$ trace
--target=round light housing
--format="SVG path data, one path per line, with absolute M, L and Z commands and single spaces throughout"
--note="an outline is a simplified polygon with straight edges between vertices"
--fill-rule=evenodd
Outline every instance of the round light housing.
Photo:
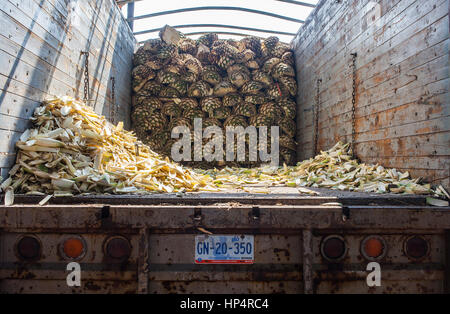
M 375 260 L 379 260 L 383 258 L 386 254 L 387 252 L 387 246 L 386 241 L 381 237 L 376 235 L 372 235 L 367 237 L 361 242 L 361 254 L 368 260 L 374 261 Z
M 414 235 L 410 237 L 405 241 L 404 246 L 404 253 L 409 257 L 415 260 L 418 260 L 423 258 L 427 256 L 429 253 L 430 248 L 428 243 L 423 237 Z
M 60 251 L 61 255 L 67 259 L 72 260 L 78 260 L 85 256 L 86 248 L 86 244 L 84 240 L 84 239 L 79 236 L 75 235 L 71 236 L 69 236 L 64 239 L 60 247 Z
M 41 256 L 41 245 L 40 241 L 36 238 L 32 236 L 24 236 L 17 242 L 16 247 L 17 254 L 20 259 L 27 261 L 34 261 L 38 260 Z
M 129 241 L 125 238 L 121 236 L 116 236 L 109 238 L 105 243 L 104 250 L 106 255 L 110 258 L 114 260 L 121 261 L 128 259 L 131 254 L 131 245 Z
M 335 235 L 330 235 L 323 239 L 321 245 L 321 253 L 323 257 L 327 260 L 332 262 L 336 262 L 342 260 L 345 256 L 347 252 L 347 246 L 344 240 L 341 236 Z

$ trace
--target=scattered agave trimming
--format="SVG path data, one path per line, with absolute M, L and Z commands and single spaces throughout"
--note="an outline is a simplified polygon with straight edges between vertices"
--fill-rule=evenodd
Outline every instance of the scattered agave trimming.
M 43 205 L 53 197 L 62 197 L 77 194 L 104 193 L 137 193 L 207 191 L 228 191 L 231 187 L 246 190 L 249 185 L 256 184 L 260 187 L 280 186 L 297 187 L 300 193 L 318 193 L 304 187 L 323 187 L 340 190 L 376 193 L 400 193 L 431 195 L 442 199 L 427 198 L 427 203 L 436 206 L 448 206 L 449 193 L 441 186 L 433 186 L 422 182 L 420 178 L 412 179 L 408 173 L 375 165 L 364 164 L 353 158 L 350 145 L 339 142 L 334 147 L 296 165 L 277 167 L 263 166 L 251 168 L 235 168 L 227 166 L 219 170 L 215 168 L 207 170 L 190 169 L 175 163 L 153 151 L 146 145 L 140 145 L 137 152 L 135 144 L 138 140 L 133 133 L 124 130 L 122 121 L 115 126 L 81 102 L 68 97 L 62 97 L 49 100 L 37 107 L 31 119 L 33 127 L 25 131 L 16 144 L 18 150 L 16 163 L 9 172 L 9 177 L 0 184 L 0 190 L 5 192 L 5 205 L 13 205 L 15 192 L 43 196 L 39 204 Z M 157 146 L 166 141 L 170 141 L 168 132 L 164 130 L 157 130 L 142 136 L 147 138 Z M 226 125 L 242 126 L 246 121 L 244 116 L 232 115 L 225 120 Z M 283 155 L 289 152 L 288 146 L 295 145 L 290 137 L 282 136 L 284 139 L 280 151 Z M 190 126 L 190 122 L 184 118 L 177 118 L 170 122 L 173 125 L 185 125 Z M 208 124 L 220 126 L 221 122 L 214 118 L 207 118 Z

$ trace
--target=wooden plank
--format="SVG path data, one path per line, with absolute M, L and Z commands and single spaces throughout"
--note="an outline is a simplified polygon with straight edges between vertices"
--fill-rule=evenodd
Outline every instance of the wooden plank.
M 77 54 L 72 57 L 76 58 L 80 58 L 79 54 Z M 118 98 L 120 98 L 120 91 L 118 94 Z M 129 52 L 130 56 L 132 55 L 132 51 Z M 118 57 L 122 56 L 120 55 L 122 54 L 118 54 Z M 130 63 L 131 61 L 132 60 L 127 61 Z M 96 37 L 100 36 L 102 36 L 97 34 L 98 36 Z M 23 17 L 20 18 L 23 20 Z M 125 42 L 127 41 L 123 41 L 121 42 Z M 79 49 L 78 47 L 77 51 Z M 96 52 L 94 51 L 93 51 L 94 53 Z M 71 48 L 73 47 L 68 47 Z M 84 60 L 79 60 L 82 61 Z M 52 37 L 51 35 L 50 37 Z M 73 48 L 72 50 L 74 50 Z M 70 36 L 70 33 L 69 34 Z M 70 43 L 70 40 L 69 41 Z
M 387 114 L 392 111 L 404 109 L 406 116 L 408 114 L 406 105 L 411 105 L 412 110 L 410 118 L 417 121 L 424 116 L 431 117 L 432 112 L 437 112 L 441 114 L 448 115 L 448 79 L 444 79 L 421 86 L 421 81 L 416 84 L 409 90 L 405 90 L 400 93 L 394 93 L 389 97 L 363 107 L 357 106 L 356 115 L 357 121 L 363 123 L 368 122 L 380 123 L 383 125 L 388 120 L 378 118 L 379 122 L 376 117 L 382 114 Z M 319 129 L 325 129 L 345 123 L 350 123 L 351 119 L 351 105 L 348 101 L 343 104 L 338 104 L 330 109 L 329 112 L 321 112 L 319 116 Z M 306 126 L 312 125 L 312 112 L 305 112 L 305 120 L 310 122 Z M 358 125 L 357 132 L 362 132 L 366 129 Z M 380 89 L 378 93 L 383 93 L 384 89 Z
M 320 69 L 332 59 L 337 61 L 353 51 L 359 52 L 358 65 L 366 63 L 373 59 L 369 52 L 374 51 L 375 56 L 381 55 L 380 49 L 386 46 L 387 42 L 379 41 L 375 40 L 381 38 L 380 34 L 386 33 L 388 29 L 391 30 L 390 35 L 396 40 L 402 40 L 417 32 L 412 28 L 418 24 L 422 26 L 431 24 L 440 18 L 432 17 L 425 19 L 421 16 L 430 16 L 430 11 L 441 16 L 440 12 L 429 3 L 418 8 L 416 8 L 418 1 L 402 1 L 390 11 L 382 17 L 368 29 L 363 32 L 364 24 L 357 25 L 352 29 L 345 30 L 345 34 L 360 31 L 356 37 L 344 43 L 346 44 L 334 54 L 331 53 L 337 49 L 329 49 L 323 50 L 329 55 L 319 56 L 315 59 L 319 62 L 316 66 Z M 396 46 L 390 41 L 389 49 Z M 416 22 L 416 20 L 419 16 L 422 17 Z M 421 21 L 424 23 L 416 23 Z
M 338 81 L 342 81 L 342 78 L 340 77 L 337 78 Z M 324 94 L 321 94 L 321 99 L 325 98 L 324 97 Z M 330 95 L 335 96 L 332 91 L 331 90 Z M 323 104 L 321 104 L 322 106 L 320 107 L 324 108 L 325 106 L 325 108 L 327 107 Z M 339 92 L 339 95 L 342 95 L 342 90 L 340 94 Z M 445 23 L 442 23 L 442 25 L 445 25 Z M 349 95 L 348 89 L 347 92 Z M 347 81 L 349 80 L 344 80 Z M 362 78 L 361 80 L 363 80 Z
M 0 114 L 0 129 L 5 130 L 9 130 L 19 132 L 23 132 L 31 126 L 31 122 L 27 119 L 20 118 L 8 115 Z
M 450 158 L 442 158 L 434 156 L 422 157 L 407 158 L 401 157 L 379 157 L 381 156 L 373 157 L 363 157 L 365 162 L 374 164 L 378 163 L 386 166 L 387 167 L 399 168 L 408 169 L 425 169 L 442 170 L 446 170 L 450 169 Z
M 355 145 L 359 156 L 375 158 L 379 156 L 394 157 L 392 156 L 403 157 L 425 157 L 429 155 L 440 156 L 450 156 L 450 130 L 438 133 L 425 134 L 396 138 L 392 138 L 377 140 L 370 140 L 366 142 L 360 142 Z
M 9 153 L 14 152 L 15 143 L 18 141 L 22 133 L 9 130 L 4 130 L 0 129 L 0 138 L 2 138 L 2 140 L 0 143 L 0 153 Z
M 23 49 L 15 43 L 7 39 L 0 35 L 1 40 L 0 47 L 0 51 L 8 54 L 11 67 L 9 69 L 5 69 L 0 73 L 6 76 L 10 75 L 13 73 L 17 72 L 18 63 L 26 63 L 29 67 L 27 76 L 32 77 L 40 73 L 44 73 L 46 77 L 42 79 L 42 82 L 52 81 L 51 86 L 56 79 L 59 85 L 66 86 L 67 90 L 71 90 L 74 96 L 80 96 L 80 92 L 73 89 L 74 86 L 81 81 L 74 76 L 70 76 L 69 73 L 63 71 L 33 54 L 26 49 Z M 70 64 L 66 63 L 67 67 L 73 69 Z M 20 60 L 17 56 L 20 50 Z M 40 70 L 36 73 L 34 69 Z M 105 101 L 103 96 L 101 101 Z M 81 74 L 81 69 L 79 71 Z M 17 80 L 17 75 L 15 75 Z
M 433 166 L 448 167 L 449 151 L 449 83 L 448 50 L 449 43 L 448 0 L 417 1 L 413 0 L 387 1 L 380 0 L 381 14 L 371 22 L 371 2 L 351 1 L 339 5 L 343 8 L 334 11 L 337 15 L 325 16 L 324 12 L 334 6 L 329 1 L 316 9 L 292 42 L 295 52 L 299 91 L 298 99 L 297 140 L 299 144 L 298 157 L 303 158 L 312 156 L 313 128 L 312 106 L 315 102 L 316 79 L 321 77 L 322 83 L 320 87 L 319 148 L 327 149 L 338 140 L 349 140 L 351 127 L 351 89 L 350 52 L 357 51 L 357 78 L 358 88 L 356 118 L 357 143 L 356 148 L 363 160 L 383 160 L 392 165 L 399 164 L 402 157 L 410 160 L 406 167 L 424 173 L 429 168 L 428 179 L 441 178 L 448 188 L 449 179 L 446 170 L 433 169 Z M 422 158 L 432 158 L 434 162 L 429 164 Z
M 93 1 L 82 0 L 78 1 L 54 0 L 45 1 L 39 0 L 18 0 L 16 1 L 5 1 L 0 8 L 0 60 L 0 94 L 1 104 L 0 108 L 1 134 L 5 140 L 0 144 L 1 170 L 3 174 L 13 161 L 14 144 L 18 137 L 29 124 L 27 118 L 32 114 L 33 110 L 43 98 L 54 95 L 67 95 L 79 96 L 82 84 L 84 59 L 79 52 L 84 48 L 89 48 L 90 56 L 90 71 L 91 96 L 97 100 L 96 112 L 109 115 L 110 79 L 112 74 L 120 84 L 116 84 L 116 99 L 119 106 L 119 119 L 125 120 L 125 125 L 129 126 L 128 109 L 130 102 L 132 56 L 134 52 L 136 41 L 123 17 L 111 0 Z
M 397 61 L 402 61 L 409 57 L 414 55 L 426 48 L 442 41 L 448 39 L 448 21 L 448 17 L 446 17 L 429 26 L 429 27 L 415 34 L 402 43 L 401 46 L 395 47 L 387 53 L 382 53 L 371 62 L 365 65 L 358 56 L 357 62 L 358 66 L 358 82 L 363 82 L 373 77 L 366 71 L 361 72 L 361 68 L 372 68 L 372 76 L 380 73 L 375 71 L 385 70 L 390 67 L 397 65 Z M 339 68 L 331 68 L 329 73 L 342 73 L 344 74 L 331 82 L 328 82 L 326 78 L 322 87 L 328 86 L 330 91 L 327 95 L 325 91 L 321 98 L 324 102 L 322 108 L 326 108 L 327 99 L 332 101 L 333 97 L 332 91 L 348 81 L 350 74 L 348 65 L 349 63 L 349 56 L 347 56 L 347 62 Z M 387 68 L 380 69 L 377 64 L 381 62 L 383 64 L 389 63 Z M 427 45 L 421 44 L 425 41 Z
M 423 121 L 426 118 L 445 116 L 449 114 L 448 99 L 449 78 L 429 83 L 419 81 L 408 89 L 399 89 L 397 93 L 380 88 L 378 92 L 373 94 L 375 98 L 382 93 L 386 93 L 389 97 L 364 107 L 360 108 L 358 103 L 356 113 L 356 130 L 357 134 L 366 132 L 372 129 L 379 129 L 391 126 L 399 126 L 413 122 Z M 320 132 L 325 132 L 321 129 L 327 129 L 345 124 L 350 125 L 351 121 L 351 104 L 345 103 L 347 109 L 339 115 L 325 117 L 319 126 Z M 321 113 L 322 118 L 326 113 Z
M 348 62 L 342 63 L 343 58 L 346 57 L 346 60 L 348 60 L 348 52 L 344 56 L 343 51 L 340 55 L 333 56 L 339 66 L 340 67 L 336 68 L 332 65 L 330 66 L 328 61 L 323 61 L 323 64 L 327 64 L 327 73 L 334 73 L 331 77 L 335 78 L 335 82 L 340 82 L 342 77 L 336 77 L 335 73 L 348 72 Z M 358 70 L 360 66 L 365 64 L 361 58 L 357 59 Z M 370 36 L 363 42 L 373 43 L 374 41 Z M 363 51 L 365 50 L 356 46 L 352 49 L 358 48 L 359 51 Z M 388 56 L 384 56 L 380 59 L 388 60 L 391 58 L 385 58 Z M 354 45 L 360 44 L 359 40 L 358 42 L 351 44 Z M 365 53 L 361 54 L 360 52 L 360 57 L 364 57 Z M 448 35 L 443 34 L 444 38 L 448 38 Z M 419 47 L 422 45 L 414 45 L 413 47 Z M 319 55 L 316 59 L 322 60 Z M 408 49 L 411 51 L 416 51 L 413 49 Z M 322 99 L 328 99 L 323 96 Z M 326 80 L 327 75 L 325 75 L 325 80 Z M 324 87 L 326 83 L 327 84 L 324 80 Z M 436 13 L 436 10 L 432 11 Z M 332 59 L 331 62 L 335 62 Z M 327 50 L 332 50 L 331 48 Z M 409 44 L 408 47 L 411 47 Z M 392 50 L 395 52 L 395 49 Z M 393 63 L 389 61 L 391 64 Z M 330 84 L 332 83 L 327 83 Z
M 11 153 L 0 153 L 0 168 L 9 168 L 15 163 L 15 159 L 16 155 Z M 2 175 L 3 178 L 7 178 L 6 177 Z
M 375 31 L 380 24 L 385 23 L 394 16 L 398 15 L 404 8 L 411 5 L 415 0 L 413 1 L 402 1 L 399 6 L 393 1 L 380 1 L 380 6 L 386 13 L 381 15 L 380 19 L 375 21 L 370 24 L 367 21 L 369 13 L 373 10 L 374 2 L 367 2 L 361 3 L 361 8 L 359 11 L 351 10 L 347 10 L 344 17 L 341 18 L 330 32 L 335 40 L 328 43 L 328 45 L 318 47 L 318 50 L 311 49 L 307 51 L 308 55 L 308 62 L 312 64 L 316 71 L 320 71 L 324 65 L 329 66 L 329 62 L 337 61 L 341 59 L 341 55 L 347 55 L 353 50 L 370 34 Z
M 36 17 L 32 17 L 28 21 L 26 14 L 20 14 L 19 10 L 19 20 L 25 25 L 33 25 L 33 32 L 42 33 L 42 26 L 37 23 L 32 24 L 35 20 L 39 21 L 46 27 L 52 26 L 52 35 L 40 35 L 42 39 L 52 42 L 53 47 L 58 51 L 61 50 L 58 54 L 63 54 L 68 55 L 70 60 L 77 60 L 81 65 L 84 61 L 79 54 L 80 49 L 84 46 L 79 44 L 77 40 L 73 41 L 71 40 L 74 36 L 79 40 L 84 38 L 83 32 L 89 33 L 88 25 L 89 21 L 80 14 L 72 12 L 72 16 L 75 14 L 76 19 L 70 19 L 71 23 L 76 24 L 77 28 L 70 24 L 70 25 L 64 29 L 61 27 L 56 27 L 59 23 L 51 23 L 55 21 L 50 19 L 44 13 L 40 13 Z M 97 52 L 101 50 L 101 45 L 102 34 L 96 33 L 90 39 L 91 53 L 99 59 L 104 57 L 99 56 Z M 37 5 L 32 1 L 28 0 L 25 7 L 28 9 L 37 9 L 31 5 L 33 4 Z M 62 47 L 53 35 L 58 36 L 63 43 Z M 111 63 L 110 56 L 106 55 L 106 59 Z M 87 26 L 78 32 L 77 27 L 81 28 L 83 26 Z M 80 68 L 78 75 L 82 76 L 82 69 Z M 121 95 L 119 91 L 118 95 L 118 99 L 120 99 Z M 95 73 L 94 67 L 90 73 Z M 96 63 L 91 60 L 91 65 Z M 86 36 L 86 42 L 89 40 Z M 82 9 L 78 9 L 79 13 Z M 79 89 L 79 85 L 77 85 L 77 89 Z M 109 47 L 108 51 L 112 49 Z M 79 22 L 78 19 L 82 19 Z M 117 56 L 121 57 L 120 54 Z
M 33 98 L 40 98 L 41 92 L 20 82 L 14 80 L 10 80 L 8 88 L 8 91 L 0 90 L 0 96 L 2 99 L 2 103 L 0 107 L 0 113 L 9 115 L 25 119 L 31 116 L 35 107 L 39 105 L 40 101 Z M 4 76 L 0 74 L 0 83 L 3 87 L 9 79 Z M 26 94 L 27 97 L 22 96 L 26 90 L 28 91 Z
M 7 36 L 12 39 L 16 39 L 16 43 L 19 42 L 19 44 L 29 40 L 30 41 L 30 45 L 27 45 L 27 50 L 29 46 L 38 55 L 43 53 L 48 55 L 43 59 L 52 64 L 56 64 L 57 67 L 61 67 L 63 73 L 68 73 L 71 75 L 79 78 L 82 74 L 82 68 L 77 66 L 72 65 L 70 61 L 64 60 L 64 56 L 59 55 L 57 50 L 54 50 L 48 47 L 48 46 L 44 48 L 42 45 L 46 45 L 42 42 L 39 42 L 38 38 L 32 33 L 28 34 L 27 30 L 19 25 L 14 25 L 14 23 L 12 27 L 14 33 Z M 25 49 L 19 48 L 20 55 L 24 54 Z M 71 73 L 69 69 L 74 69 L 76 70 L 75 74 Z M 4 22 L 10 20 L 8 16 L 3 20 Z M 23 36 L 23 41 L 20 40 L 21 35 Z M 20 34 L 16 33 L 21 30 L 21 34 Z M 58 60 L 57 58 L 62 58 L 62 60 Z M 63 80 L 67 78 L 60 78 Z

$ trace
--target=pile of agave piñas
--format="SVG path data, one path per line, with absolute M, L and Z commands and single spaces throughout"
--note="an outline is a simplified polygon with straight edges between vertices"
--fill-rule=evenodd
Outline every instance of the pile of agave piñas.
M 62 196 L 86 193 L 133 193 L 156 192 L 174 192 L 208 190 L 208 179 L 162 157 L 145 145 L 137 147 L 135 144 L 137 140 L 133 133 L 124 130 L 122 121 L 115 126 L 108 122 L 104 116 L 99 116 L 89 107 L 69 97 L 63 97 L 46 101 L 36 108 L 32 120 L 34 128 L 26 130 L 15 145 L 18 149 L 16 163 L 9 172 L 10 176 L 0 186 L 5 193 L 5 204 L 13 204 L 14 192 L 48 196 L 43 199 L 43 204 L 52 196 Z
M 250 184 L 256 184 L 269 186 L 318 187 L 360 192 L 383 193 L 396 193 L 432 195 L 445 198 L 449 198 L 447 191 L 441 186 L 432 188 L 430 184 L 421 184 L 421 179 L 411 179 L 409 173 L 386 168 L 377 164 L 371 165 L 360 163 L 352 157 L 350 145 L 338 142 L 335 146 L 327 151 L 323 151 L 313 158 L 299 163 L 295 166 L 247 168 L 234 168 L 226 167 L 220 170 L 215 169 L 205 170 L 200 170 L 200 173 L 208 175 L 213 178 L 215 185 L 219 187 L 240 187 Z
M 257 37 L 246 37 L 238 41 L 221 39 L 214 33 L 207 34 L 194 41 L 167 25 L 160 33 L 161 39 L 149 39 L 135 52 L 132 79 L 135 100 L 132 115 L 133 127 L 139 139 L 159 153 L 170 155 L 172 143 L 170 132 L 175 126 L 186 126 L 192 129 L 194 118 L 202 118 L 202 127 L 217 126 L 221 128 L 229 127 L 266 126 L 279 126 L 280 162 L 292 165 L 295 161 L 296 104 L 294 98 L 297 92 L 293 54 L 288 45 L 281 42 L 274 35 L 263 40 Z M 227 165 L 253 166 L 246 157 L 246 162 L 236 163 L 226 162 Z M 208 168 L 214 166 L 215 162 L 205 163 Z M 201 166 L 198 161 L 193 166 Z

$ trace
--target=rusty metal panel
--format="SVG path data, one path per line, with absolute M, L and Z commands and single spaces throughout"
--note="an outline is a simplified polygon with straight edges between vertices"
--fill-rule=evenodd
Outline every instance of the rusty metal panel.
M 338 204 L 325 204 L 321 206 L 292 205 L 254 206 L 224 203 L 216 205 L 200 206 L 160 206 L 154 205 L 150 206 L 51 205 L 43 207 L 37 207 L 28 205 L 4 207 L 0 205 L 0 228 L 18 231 L 31 229 L 37 231 L 41 229 L 54 230 L 60 229 L 67 230 L 91 230 L 103 228 L 108 228 L 114 230 L 129 230 L 142 228 L 169 229 L 195 229 L 199 227 L 215 230 L 230 228 L 250 229 L 257 231 L 269 230 L 284 233 L 288 230 L 311 228 L 333 228 L 360 229 L 369 228 L 390 229 L 394 228 L 406 230 L 415 229 L 450 229 L 450 207 L 408 206 L 342 206 Z M 348 212 L 349 218 L 343 219 L 344 214 Z
M 381 234 L 367 230 L 367 234 L 341 234 L 347 245 L 348 251 L 345 257 L 341 261 L 333 263 L 323 258 L 320 252 L 320 245 L 325 235 L 316 234 L 313 240 L 314 262 L 313 266 L 314 272 L 314 289 L 316 293 L 442 293 L 444 285 L 445 253 L 445 239 L 443 234 L 419 234 L 429 243 L 430 251 L 427 256 L 419 261 L 412 260 L 404 254 L 403 243 L 414 232 L 404 232 L 400 234 Z M 365 259 L 360 250 L 361 242 L 369 234 L 376 234 L 383 237 L 387 244 L 387 255 L 378 262 L 381 268 L 381 287 L 368 287 L 366 280 L 368 273 L 366 266 L 370 261 Z
M 212 294 L 257 294 L 284 293 L 295 294 L 302 293 L 301 284 L 297 281 L 281 280 L 283 281 L 259 281 L 255 282 L 249 281 L 218 281 L 214 282 L 204 281 L 175 281 L 171 282 L 167 281 L 163 282 L 155 281 L 151 281 L 149 289 L 150 293 L 166 293 L 189 294 L 205 293 Z
M 13 279 L 2 279 L 0 282 L 0 292 L 17 293 L 25 293 L 30 294 L 34 293 L 43 294 L 68 294 L 73 293 L 104 294 L 110 293 L 115 294 L 132 294 L 136 293 L 137 287 L 137 282 L 132 280 L 127 281 L 109 280 L 91 280 L 85 281 L 81 287 L 68 287 L 63 280 L 39 280 L 19 279 L 21 280 Z
M 11 228 L 15 230 L 26 229 L 68 229 L 74 228 L 87 230 L 100 226 L 100 216 L 102 205 L 97 205 L 92 205 L 51 206 L 41 207 L 37 205 L 26 206 L 18 205 L 7 207 L 1 207 L 0 212 L 0 227 L 5 228 Z
M 0 213 L 0 292 L 38 291 L 67 292 L 201 293 L 334 293 L 443 292 L 448 276 L 448 250 L 446 250 L 445 231 L 450 229 L 450 208 L 433 208 L 421 206 L 344 206 L 328 204 L 324 205 L 254 206 L 225 203 L 205 206 L 148 205 L 144 206 L 106 205 L 52 205 L 37 207 L 29 205 L 2 207 Z M 194 237 L 204 232 L 219 234 L 250 234 L 255 236 L 255 265 L 195 265 L 194 260 Z M 360 253 L 360 242 L 369 234 L 381 235 L 389 245 L 388 255 L 381 261 L 383 286 L 378 288 L 368 288 L 365 282 L 367 262 Z M 89 248 L 80 263 L 83 273 L 82 288 L 70 289 L 65 285 L 67 261 L 60 255 L 59 246 L 66 235 L 81 235 Z M 340 264 L 331 264 L 323 259 L 320 252 L 320 243 L 323 236 L 339 233 L 349 246 L 347 257 Z M 107 238 L 113 235 L 122 235 L 131 241 L 132 255 L 126 264 L 115 264 L 104 257 L 103 246 Z M 35 263 L 22 263 L 16 255 L 14 245 L 23 233 L 35 235 L 43 245 L 42 258 Z M 411 234 L 423 235 L 431 246 L 430 254 L 418 263 L 407 258 L 402 250 L 402 243 Z
M 368 273 L 364 273 L 364 277 L 362 277 L 358 280 L 350 281 L 351 280 L 331 281 L 325 281 L 320 284 L 317 290 L 317 293 L 338 294 L 338 293 L 349 294 L 374 293 L 387 293 L 392 294 L 399 293 L 404 294 L 408 293 L 413 294 L 442 293 L 442 280 L 429 280 L 424 282 L 423 277 L 415 280 L 408 277 L 401 281 L 397 280 L 389 281 L 384 279 L 382 287 L 372 287 L 368 288 L 365 282 L 365 275 Z
M 132 248 L 130 258 L 125 262 L 114 262 L 107 258 L 104 252 L 104 243 L 107 238 L 118 234 L 104 230 L 102 234 L 88 233 L 76 233 L 76 234 L 60 232 L 17 233 L 5 232 L 0 233 L 0 291 L 7 292 L 21 291 L 28 292 L 45 293 L 44 291 L 55 293 L 72 292 L 98 292 L 103 293 L 125 291 L 137 290 L 138 274 L 137 270 L 138 238 L 136 234 L 120 234 L 129 240 Z M 80 264 L 82 283 L 81 287 L 73 289 L 67 286 L 66 279 L 69 273 L 66 269 L 68 263 L 72 261 L 64 257 L 61 253 L 61 246 L 66 238 L 74 235 L 80 236 L 86 244 L 85 252 L 82 258 L 75 261 Z M 40 242 L 42 248 L 40 258 L 35 262 L 24 262 L 16 253 L 16 244 L 22 236 L 32 236 Z
M 276 186 L 272 187 L 267 187 L 268 194 L 263 194 L 243 192 L 239 192 L 232 189 L 228 192 L 189 192 L 181 194 L 176 193 L 172 193 L 141 195 L 77 195 L 69 197 L 57 198 L 51 198 L 47 204 L 58 205 L 102 204 L 107 205 L 159 205 L 163 204 L 168 205 L 210 205 L 228 203 L 235 203 L 253 205 L 319 205 L 330 202 L 339 202 L 346 205 L 426 205 L 425 197 L 423 195 L 401 194 L 381 194 L 356 192 L 335 190 L 324 188 L 310 188 L 318 193 L 319 196 L 315 196 L 300 194 L 297 188 L 293 187 L 283 187 Z M 42 196 L 19 194 L 15 194 L 15 204 L 32 205 L 38 204 L 42 200 Z M 1 197 L 0 202 L 4 201 Z
M 202 265 L 194 264 L 195 243 L 194 238 L 196 234 L 151 234 L 149 243 L 150 247 L 149 254 L 149 293 L 299 293 L 303 291 L 302 276 L 302 248 L 301 235 L 281 235 L 263 234 L 255 236 L 255 263 L 251 265 Z M 239 230 L 235 230 L 235 234 L 240 234 Z

